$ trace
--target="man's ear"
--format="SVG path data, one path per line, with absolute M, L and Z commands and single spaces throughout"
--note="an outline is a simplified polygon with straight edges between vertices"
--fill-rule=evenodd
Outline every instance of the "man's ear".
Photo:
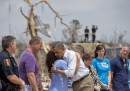
M 10 45 L 11 49 L 14 45 L 14 43 L 11 43 Z
M 66 49 L 62 47 L 61 50 L 64 51 Z
M 35 41 L 34 44 L 35 45 L 38 43 Z

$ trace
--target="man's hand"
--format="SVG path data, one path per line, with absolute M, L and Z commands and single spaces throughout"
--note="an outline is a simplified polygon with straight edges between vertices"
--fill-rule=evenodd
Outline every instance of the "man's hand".
M 57 69 L 56 71 L 56 66 L 53 64 L 52 63 L 51 72 L 55 72 L 56 74 Z
M 20 85 L 20 89 L 23 89 L 25 86 L 25 82 L 20 78 L 19 78 L 22 84 Z
M 95 91 L 100 91 L 100 88 L 102 87 L 98 86 L 94 86 L 94 91 L 97 90 Z
M 51 65 L 54 67 L 51 67 L 51 72 L 54 73 L 61 74 L 62 75 L 66 75 L 64 71 L 65 70 L 57 70 L 55 65 L 53 64 Z

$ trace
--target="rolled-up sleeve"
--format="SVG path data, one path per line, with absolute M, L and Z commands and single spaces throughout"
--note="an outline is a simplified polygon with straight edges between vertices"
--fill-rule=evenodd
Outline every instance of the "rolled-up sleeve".
M 74 52 L 72 56 L 72 54 L 70 55 L 69 56 L 66 60 L 69 60 L 68 66 L 68 70 L 65 70 L 65 73 L 67 77 L 73 77 L 74 73 L 75 73 L 76 63 L 77 58 L 75 53 Z

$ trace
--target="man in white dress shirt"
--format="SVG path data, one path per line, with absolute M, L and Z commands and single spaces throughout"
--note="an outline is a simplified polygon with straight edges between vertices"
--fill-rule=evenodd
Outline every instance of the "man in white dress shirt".
M 72 86 L 73 90 L 74 91 L 94 91 L 94 86 L 91 76 L 89 76 L 89 69 L 85 67 L 85 66 L 81 58 L 80 57 L 80 61 L 78 69 L 76 73 L 75 74 L 77 62 L 77 57 L 75 52 L 71 50 L 66 49 L 63 44 L 62 42 L 55 42 L 53 43 L 52 44 L 52 50 L 55 54 L 56 57 L 60 59 L 61 58 L 63 58 L 66 62 L 67 60 L 68 66 L 68 70 L 57 70 L 55 66 L 53 64 L 52 71 L 53 72 L 55 72 L 60 74 L 65 75 L 68 77 L 71 77 L 73 82 Z

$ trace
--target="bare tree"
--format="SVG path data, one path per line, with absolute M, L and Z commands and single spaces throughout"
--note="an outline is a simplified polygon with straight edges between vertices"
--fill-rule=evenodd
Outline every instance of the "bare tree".
M 30 11 L 29 16 L 27 16 L 23 13 L 22 8 L 21 6 L 20 9 L 20 10 L 23 16 L 27 19 L 28 25 L 27 30 L 29 30 L 29 32 L 32 38 L 32 36 L 37 36 L 37 32 L 35 26 L 35 19 L 36 15 L 34 13 L 34 7 L 41 3 L 44 3 L 48 5 L 48 6 L 55 15 L 55 19 L 54 20 L 56 24 L 56 18 L 60 19 L 61 24 L 65 25 L 69 30 L 69 26 L 63 22 L 63 20 L 61 16 L 60 14 L 59 16 L 59 13 L 55 11 L 52 7 L 48 2 L 47 0 L 39 0 L 41 1 L 34 3 L 36 4 L 32 4 L 30 0 L 25 0 L 25 2 L 29 5 L 30 9 Z M 25 32 L 27 33 L 28 31 Z
M 68 29 L 64 29 L 63 28 L 62 33 L 66 39 L 67 42 L 70 43 L 78 41 L 78 31 L 81 27 L 81 25 L 79 21 L 80 20 L 75 20 L 75 19 L 70 22 L 69 31 Z
M 122 31 L 120 31 L 120 33 L 118 37 L 118 44 L 123 44 L 123 40 L 126 34 L 127 34 L 126 30 Z
M 110 42 L 111 46 L 117 46 L 121 45 L 119 46 L 124 45 L 122 44 L 126 41 L 123 40 L 125 36 L 127 33 L 126 31 L 121 31 L 118 33 L 117 31 L 113 31 L 113 35 L 111 36 L 110 37 Z

